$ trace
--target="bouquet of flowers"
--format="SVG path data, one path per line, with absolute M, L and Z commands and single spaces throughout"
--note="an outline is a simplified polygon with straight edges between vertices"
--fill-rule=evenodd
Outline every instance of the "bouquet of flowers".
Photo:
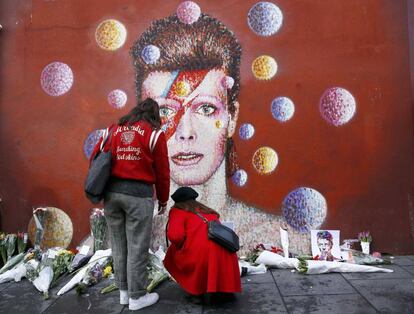
M 248 275 L 263 274 L 267 272 L 267 268 L 266 267 L 264 264 L 260 264 L 256 266 L 251 265 L 249 262 L 241 260 L 239 260 L 239 268 L 241 277 Z
M 92 255 L 88 253 L 84 254 L 84 252 L 80 251 L 75 255 L 68 269 L 69 273 L 71 273 L 76 270 L 88 263 L 89 260 L 91 259 Z
M 26 278 L 31 282 L 32 282 L 36 279 L 38 275 L 38 271 L 37 270 L 39 265 L 39 261 L 38 261 L 34 258 L 24 264 L 26 269 Z
M 280 255 L 267 250 L 263 250 L 260 254 L 256 260 L 256 263 L 260 263 L 266 265 L 277 268 L 286 269 L 294 268 L 298 268 L 298 266 L 299 260 L 295 258 L 286 258 Z
M 104 214 L 104 209 L 94 208 L 90 217 L 90 222 L 92 234 L 94 238 L 94 251 L 102 250 L 104 247 L 104 243 L 106 234 L 107 226 L 106 220 Z
M 17 236 L 16 234 L 8 234 L 6 237 L 6 244 L 7 260 L 10 260 L 14 253 L 16 248 Z
M 9 259 L 5 264 L 0 270 L 0 274 L 2 274 L 9 270 L 13 268 L 17 265 L 24 261 L 25 255 L 24 253 L 21 253 Z
M 69 282 L 58 291 L 57 295 L 61 295 L 65 293 L 70 290 L 78 284 L 83 280 L 85 276 L 89 276 L 89 273 L 93 266 L 99 262 L 101 263 L 105 263 L 106 265 L 106 262 L 111 255 L 111 249 L 106 249 L 108 250 L 100 250 L 95 253 L 91 258 L 88 264 L 79 269 Z M 96 273 L 94 275 L 98 276 L 100 275 Z
M 148 293 L 152 292 L 159 284 L 170 277 L 168 272 L 163 265 L 163 261 L 165 257 L 165 254 L 161 245 L 158 250 L 154 254 L 150 249 L 149 256 L 149 262 L 147 268 L 148 274 L 148 278 L 150 282 L 147 288 Z
M 369 231 L 363 231 L 358 234 L 358 238 L 360 242 L 372 242 L 372 236 L 371 236 Z
M 6 234 L 4 233 L 0 233 L 0 254 L 2 261 L 3 266 L 5 263 L 6 265 L 7 259 L 6 240 Z
M 43 255 L 42 260 L 39 266 L 38 271 L 39 269 L 38 276 L 33 282 L 33 283 L 38 290 L 43 293 L 46 300 L 49 296 L 48 293 L 49 289 L 53 283 L 55 283 L 59 276 L 66 272 L 73 258 L 73 253 L 69 251 L 57 248 L 53 248 L 55 249 L 50 249 Z
M 47 212 L 47 208 L 40 207 L 33 210 L 33 216 L 36 227 L 35 241 L 34 245 L 35 249 L 41 248 L 40 247 L 43 238 L 44 230 L 43 226 L 45 217 Z
M 392 269 L 381 268 L 372 266 L 355 264 L 343 262 L 336 262 L 308 260 L 302 260 L 299 264 L 298 269 L 300 273 L 307 274 L 321 274 L 333 272 L 347 273 L 356 272 L 393 272 Z
M 277 268 L 288 268 L 297 269 L 300 273 L 307 274 L 320 274 L 332 272 L 393 272 L 393 270 L 389 269 L 375 267 L 371 266 L 354 264 L 342 262 L 328 261 L 322 261 L 308 260 L 304 258 L 296 259 L 298 258 L 285 258 L 277 254 L 267 251 L 263 251 L 259 256 L 256 262 L 260 262 L 266 265 L 273 266 Z
M 51 266 L 46 266 L 39 272 L 38 276 L 33 282 L 34 286 L 41 292 L 43 293 L 44 299 L 48 299 L 49 298 L 49 294 L 48 293 L 51 282 L 53 278 L 53 270 Z
M 67 272 L 69 268 L 74 257 L 74 253 L 68 250 L 62 249 L 63 250 L 59 250 L 56 254 L 56 257 L 53 262 L 53 269 L 54 273 L 51 285 L 53 285 L 57 280 L 60 276 Z
M 373 265 L 388 264 L 392 264 L 390 260 L 369 254 L 366 254 L 362 252 L 356 250 L 350 249 L 344 249 L 348 254 L 347 262 L 352 263 L 363 265 Z
M 112 260 L 111 256 L 101 260 L 92 266 L 88 268 L 83 278 L 76 288 L 76 293 L 81 294 L 85 293 L 88 286 L 91 286 L 96 284 L 104 277 L 105 273 L 105 269 L 108 269 L 108 267 L 112 269 L 111 264 L 112 266 Z
M 170 275 L 163 265 L 163 261 L 165 257 L 165 254 L 161 245 L 155 253 L 149 250 L 149 260 L 147 268 L 149 284 L 147 288 L 147 292 L 151 292 L 162 282 L 170 277 Z M 115 283 L 111 283 L 111 284 L 101 290 L 101 293 L 108 293 L 119 289 Z
M 34 286 L 41 292 L 42 292 L 45 299 L 49 297 L 48 293 L 50 285 L 52 281 L 54 276 L 53 269 L 53 262 L 56 256 L 57 249 L 48 249 L 43 255 L 40 263 L 37 270 L 38 274 L 36 278 L 33 282 Z
M 25 251 L 27 244 L 28 237 L 27 233 L 18 232 L 17 235 L 17 243 L 18 253 L 21 253 Z
M 23 256 L 23 253 L 21 253 L 9 260 L 9 262 L 10 268 L 6 271 L 0 275 L 0 283 L 9 282 L 7 281 L 15 280 L 16 282 L 20 281 L 22 277 L 27 277 L 27 269 L 28 269 L 27 265 L 28 265 L 32 262 L 36 262 L 36 261 L 32 259 L 33 255 L 29 253 Z
M 278 254 L 278 253 L 282 253 L 284 252 L 283 249 L 279 248 L 280 247 L 274 246 L 266 247 L 264 244 L 260 243 L 254 249 L 248 253 L 247 257 L 244 259 L 245 261 L 250 263 L 253 264 L 257 263 L 256 261 L 260 254 L 264 251 L 269 251 Z

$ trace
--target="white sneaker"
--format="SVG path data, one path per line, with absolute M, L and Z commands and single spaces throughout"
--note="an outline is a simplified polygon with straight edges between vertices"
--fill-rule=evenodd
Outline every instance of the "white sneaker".
M 138 310 L 145 307 L 155 304 L 159 299 L 159 295 L 156 293 L 147 293 L 147 294 L 137 299 L 134 299 L 130 298 L 129 301 L 129 310 Z
M 129 300 L 128 291 L 126 290 L 120 290 L 120 304 L 123 305 L 128 305 L 128 298 Z

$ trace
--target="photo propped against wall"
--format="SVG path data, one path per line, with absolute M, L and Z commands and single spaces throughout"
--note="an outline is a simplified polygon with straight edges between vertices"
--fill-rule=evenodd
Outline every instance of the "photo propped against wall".
M 312 254 L 313 258 L 317 260 L 332 261 L 339 260 L 341 259 L 340 246 L 340 230 L 311 230 L 311 236 Z

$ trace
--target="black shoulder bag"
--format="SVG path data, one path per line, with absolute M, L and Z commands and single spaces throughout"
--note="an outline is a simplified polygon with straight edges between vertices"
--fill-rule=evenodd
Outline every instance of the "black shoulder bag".
M 91 202 L 95 204 L 100 202 L 104 196 L 104 190 L 107 183 L 110 177 L 111 173 L 111 149 L 107 152 L 103 151 L 109 137 L 111 144 L 112 132 L 112 127 L 103 139 L 99 150 L 94 157 L 91 163 L 85 183 L 84 189 L 86 196 Z
M 214 221 L 209 221 L 199 213 L 195 212 L 195 214 L 201 218 L 208 226 L 208 238 L 225 248 L 229 251 L 233 253 L 237 252 L 239 249 L 239 238 L 237 234 L 230 228 L 222 224 L 218 221 L 212 220 Z

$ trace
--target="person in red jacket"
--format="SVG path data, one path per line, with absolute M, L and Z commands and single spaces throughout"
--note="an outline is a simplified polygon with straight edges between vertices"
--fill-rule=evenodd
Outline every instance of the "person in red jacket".
M 240 272 L 236 253 L 232 253 L 218 244 L 208 239 L 208 234 L 207 225 L 200 217 L 195 214 L 196 211 L 203 216 L 209 221 L 214 220 L 219 220 L 219 214 L 212 209 L 196 201 L 198 193 L 190 187 L 181 187 L 172 195 L 172 199 L 176 202 L 169 212 L 169 220 L 167 230 L 167 236 L 171 243 L 168 249 L 164 260 L 164 264 L 167 270 L 185 291 L 193 295 L 199 295 L 207 293 L 228 293 L 241 292 Z
M 105 188 L 104 207 L 105 216 L 108 224 L 114 264 L 115 279 L 120 292 L 120 303 L 124 305 L 129 304 L 129 310 L 136 310 L 156 303 L 159 297 L 157 293 L 146 294 L 147 280 L 147 266 L 154 208 L 153 191 L 154 184 L 158 201 L 158 214 L 162 214 L 165 210 L 169 196 L 170 176 L 167 146 L 164 133 L 160 129 L 159 105 L 152 99 L 148 98 L 136 106 L 126 115 L 120 118 L 118 124 L 112 125 L 109 129 L 109 137 L 105 144 L 104 151 L 111 151 L 112 158 L 111 177 Z M 102 138 L 96 146 L 91 158 L 92 161 L 101 144 Z

